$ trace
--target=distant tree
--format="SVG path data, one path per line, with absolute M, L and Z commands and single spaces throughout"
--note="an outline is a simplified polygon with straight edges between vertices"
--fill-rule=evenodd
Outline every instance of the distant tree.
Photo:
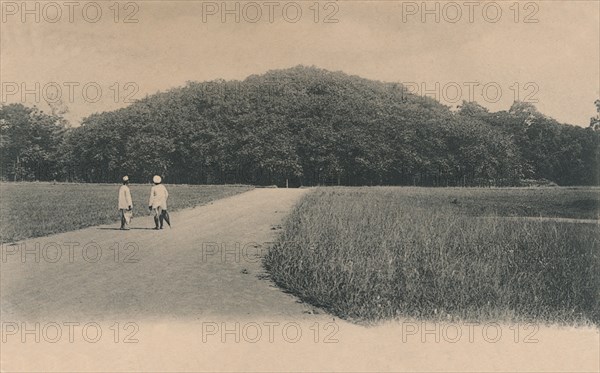
M 595 101 L 596 109 L 597 114 L 593 117 L 590 120 L 590 127 L 595 130 L 600 130 L 600 99 L 599 99 Z
M 30 108 L 20 104 L 11 104 L 7 105 L 0 105 L 0 165 L 2 179 L 14 181 L 27 180 L 51 180 L 57 178 L 59 174 L 56 161 L 63 135 L 66 130 L 66 121 L 58 116 L 46 114 L 34 107 Z
M 460 105 L 457 114 L 464 117 L 478 118 L 487 117 L 489 114 L 489 110 L 475 102 L 463 101 L 462 105 Z
M 298 66 L 251 76 L 242 81 L 188 82 L 185 86 L 148 96 L 123 109 L 87 116 L 80 127 L 68 129 L 61 115 L 67 108 L 57 104 L 50 115 L 22 106 L 3 106 L 0 115 L 0 147 L 2 158 L 2 178 L 12 180 L 57 178 L 95 182 L 116 182 L 126 173 L 135 181 L 145 181 L 154 174 L 161 174 L 174 183 L 238 183 L 292 185 L 340 184 L 345 185 L 519 185 L 524 178 L 544 178 L 565 185 L 594 185 L 598 183 L 599 134 L 597 120 L 587 129 L 560 123 L 542 114 L 531 103 L 515 102 L 508 111 L 491 112 L 475 102 L 463 102 L 455 112 L 432 98 L 410 94 L 402 87 L 311 67 Z

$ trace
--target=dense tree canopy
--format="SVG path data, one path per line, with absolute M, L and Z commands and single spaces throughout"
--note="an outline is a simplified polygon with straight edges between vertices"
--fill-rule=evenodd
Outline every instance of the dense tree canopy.
M 57 178 L 61 173 L 60 166 L 57 161 L 60 157 L 60 147 L 66 128 L 65 120 L 57 116 L 44 114 L 36 108 L 31 108 L 18 104 L 0 106 L 0 167 L 2 179 L 15 180 L 51 180 Z
M 367 80 L 337 72 L 299 66 L 237 81 L 190 82 L 186 86 L 150 96 L 120 110 L 92 115 L 84 120 L 81 126 L 67 130 L 60 118 L 18 105 L 7 105 L 0 109 L 2 165 L 2 179 L 73 180 L 93 182 L 114 182 L 127 173 L 133 181 L 146 182 L 152 174 L 161 174 L 171 183 L 238 183 L 296 185 L 339 184 L 350 185 L 519 185 L 526 179 L 544 179 L 563 185 L 598 185 L 600 131 L 562 124 L 541 114 L 531 104 L 516 102 L 509 110 L 493 113 L 473 102 L 466 102 L 455 112 L 431 98 L 408 94 L 401 85 Z

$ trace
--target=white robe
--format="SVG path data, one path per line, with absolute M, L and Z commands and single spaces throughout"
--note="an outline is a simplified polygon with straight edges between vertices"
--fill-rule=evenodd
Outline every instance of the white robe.
M 154 185 L 151 189 L 149 204 L 154 210 L 160 206 L 163 210 L 167 210 L 167 204 L 168 192 L 165 186 L 161 184 L 157 184 L 159 185 Z
M 118 208 L 121 209 L 127 209 L 130 207 L 128 206 L 133 206 L 129 187 L 126 185 L 122 185 L 119 190 Z

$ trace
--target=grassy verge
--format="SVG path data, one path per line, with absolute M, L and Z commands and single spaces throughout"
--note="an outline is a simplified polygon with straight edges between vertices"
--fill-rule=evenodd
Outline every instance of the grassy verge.
M 493 320 L 573 323 L 600 323 L 600 232 L 597 225 L 511 220 L 499 217 L 482 219 L 472 216 L 477 209 L 461 206 L 460 200 L 487 201 L 490 195 L 477 195 L 477 190 L 449 190 L 413 188 L 328 188 L 316 190 L 304 198 L 288 219 L 279 242 L 266 256 L 265 265 L 278 284 L 308 301 L 325 308 L 340 317 L 357 321 L 372 321 L 402 316 L 431 319 L 484 321 Z M 527 199 L 519 193 L 530 193 L 529 189 L 498 190 L 498 200 L 506 199 L 505 205 Z M 575 195 L 569 199 L 588 198 Z M 554 216 L 562 216 L 557 209 Z
M 441 189 L 433 193 L 431 188 L 420 192 L 415 187 L 408 191 L 418 196 L 423 193 L 429 194 L 428 198 L 424 200 L 428 206 L 437 207 L 454 202 L 460 213 L 472 216 L 492 215 L 505 216 L 554 217 L 580 219 L 600 219 L 600 188 L 578 187 L 557 188 L 474 188 L 470 189 L 458 188 Z
M 48 235 L 118 221 L 117 201 L 119 185 L 101 184 L 0 183 L 0 242 L 12 242 L 23 239 Z M 214 200 L 234 195 L 251 189 L 251 186 L 233 186 L 167 185 L 169 192 L 169 210 L 174 211 L 207 203 Z M 148 199 L 151 185 L 131 185 L 131 190 L 134 206 L 134 217 L 148 215 Z

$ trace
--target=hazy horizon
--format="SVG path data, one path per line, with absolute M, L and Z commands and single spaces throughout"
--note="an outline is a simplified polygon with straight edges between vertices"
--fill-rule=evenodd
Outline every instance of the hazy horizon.
M 251 22 L 255 9 L 247 9 L 248 2 L 230 2 L 231 9 L 219 9 L 221 2 L 140 2 L 120 3 L 117 23 L 113 2 L 102 4 L 102 15 L 95 24 L 82 18 L 81 7 L 75 9 L 71 23 L 66 7 L 57 23 L 46 22 L 56 18 L 56 10 L 40 6 L 40 22 L 36 24 L 34 15 L 26 16 L 2 3 L 4 13 L 0 28 L 2 103 L 21 102 L 49 110 L 40 92 L 54 82 L 61 86 L 63 99 L 73 89 L 73 100 L 64 100 L 69 112 L 65 117 L 75 124 L 95 112 L 111 111 L 126 106 L 125 98 L 136 99 L 185 85 L 187 81 L 242 80 L 249 76 L 300 65 L 311 66 L 385 82 L 407 83 L 436 93 L 440 102 L 451 107 L 472 99 L 492 111 L 507 110 L 516 98 L 532 102 L 541 112 L 561 122 L 587 127 L 595 111 L 594 102 L 600 95 L 600 36 L 598 32 L 600 3 L 595 1 L 520 2 L 518 12 L 513 2 L 494 2 L 501 14 L 497 22 L 491 22 L 496 6 L 485 17 L 481 11 L 489 2 L 477 3 L 469 20 L 466 7 L 460 5 L 462 14 L 457 22 L 458 13 L 445 2 L 429 2 L 431 9 L 419 9 L 421 2 L 321 2 L 317 13 L 312 2 L 277 2 L 272 20 L 268 18 L 266 3 L 256 3 L 262 10 L 262 17 L 255 23 Z M 283 18 L 280 9 L 296 3 L 303 13 L 295 23 Z M 102 93 L 96 103 L 82 97 L 82 87 L 90 85 L 92 95 L 99 86 Z M 22 97 L 21 87 L 39 92 Z M 127 16 L 138 23 L 123 23 Z M 125 4 L 136 4 L 137 8 L 125 8 Z M 490 88 L 486 96 L 482 91 L 484 86 Z M 328 16 L 334 23 L 324 23 Z M 452 102 L 443 99 L 454 97 Z

